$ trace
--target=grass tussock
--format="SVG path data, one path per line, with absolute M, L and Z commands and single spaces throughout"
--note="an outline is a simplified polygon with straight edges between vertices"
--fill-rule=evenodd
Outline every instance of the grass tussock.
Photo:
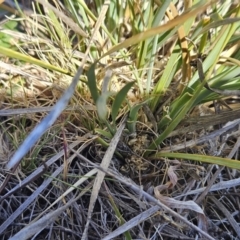
M 0 157 L 1 161 L 0 184 L 0 233 L 1 239 L 195 239 L 240 239 L 239 216 L 239 137 L 240 55 L 239 48 L 240 6 L 237 1 L 125 1 L 48 1 L 37 0 L 33 1 L 9 1 L 1 4 L 0 58 L 0 108 Z

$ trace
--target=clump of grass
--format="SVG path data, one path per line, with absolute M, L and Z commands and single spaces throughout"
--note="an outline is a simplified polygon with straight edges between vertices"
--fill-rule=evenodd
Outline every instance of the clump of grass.
M 225 190 L 238 185 L 240 164 L 233 157 L 237 158 L 238 134 L 234 127 L 238 125 L 238 109 L 227 112 L 226 107 L 231 109 L 236 107 L 229 103 L 232 95 L 239 95 L 240 83 L 239 74 L 239 23 L 240 5 L 231 1 L 195 1 L 192 5 L 184 1 L 183 5 L 167 1 L 151 2 L 139 1 L 125 1 L 120 4 L 116 1 L 101 1 L 89 2 L 69 0 L 50 3 L 37 0 L 31 9 L 16 4 L 15 9 L 5 4 L 1 6 L 11 12 L 15 11 L 18 17 L 10 20 L 25 27 L 24 31 L 12 28 L 2 30 L 4 40 L 10 39 L 15 48 L 11 49 L 0 43 L 0 51 L 6 79 L 1 81 L 2 109 L 0 113 L 3 118 L 1 125 L 3 165 L 5 169 L 1 178 L 2 204 L 8 208 L 2 210 L 3 217 L 0 233 L 3 237 L 14 239 L 27 239 L 34 235 L 40 237 L 66 238 L 71 235 L 71 239 L 96 239 L 139 238 L 144 239 L 175 238 L 186 239 L 200 234 L 203 239 L 210 239 L 240 236 L 237 225 L 238 217 L 231 217 L 228 202 L 235 207 L 237 203 L 234 199 L 224 195 L 223 199 L 211 196 L 212 190 L 222 195 Z M 10 159 L 5 152 L 15 153 Z M 228 225 L 222 223 L 225 217 Z M 234 121 L 224 125 L 229 120 Z M 11 176 L 15 172 L 16 178 Z

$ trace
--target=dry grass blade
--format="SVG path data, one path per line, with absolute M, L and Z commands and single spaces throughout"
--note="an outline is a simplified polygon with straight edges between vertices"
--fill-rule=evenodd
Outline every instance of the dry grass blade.
M 101 185 L 105 176 L 105 172 L 100 171 L 99 170 L 95 180 L 91 196 L 88 210 L 87 221 L 82 238 L 83 240 L 86 239 L 87 239 L 87 235 L 88 229 L 90 223 L 93 210 L 94 207 L 96 202 Z M 122 132 L 125 127 L 126 119 L 126 115 L 122 122 L 113 138 L 112 139 L 108 148 L 105 154 L 101 164 L 100 166 L 104 171 L 108 171 L 107 170 L 111 161 L 116 148 L 120 138 L 122 134 Z
M 222 211 L 228 220 L 230 224 L 233 228 L 237 234 L 238 237 L 240 237 L 240 232 L 239 223 L 236 222 L 236 221 L 230 213 L 222 203 L 217 199 L 213 196 L 208 197 L 210 198 L 212 202 L 217 205 L 218 209 Z
M 56 104 L 53 108 L 53 109 L 49 114 L 49 115 L 44 118 L 40 124 L 36 126 L 34 130 L 30 133 L 23 143 L 18 149 L 11 159 L 8 163 L 6 167 L 9 170 L 17 167 L 21 160 L 26 154 L 29 150 L 49 127 L 54 123 L 57 118 L 61 113 L 63 111 L 74 92 L 76 86 L 82 73 L 83 67 L 83 66 L 86 62 L 87 56 L 90 50 L 90 43 L 89 45 L 86 51 L 85 56 L 82 61 L 82 63 L 73 79 L 71 84 L 59 101 Z M 93 34 L 90 41 L 91 42 L 93 39 L 94 34 L 96 33 L 100 26 L 100 21 L 97 21 Z M 101 21 L 106 12 L 106 7 L 108 6 L 105 6 L 104 11 L 100 19 Z
M 142 188 L 129 179 L 121 175 L 120 175 L 113 171 L 109 170 L 106 173 L 112 177 L 116 179 L 120 182 L 131 188 L 132 190 L 141 196 L 145 197 L 148 201 L 153 203 L 157 205 L 167 212 L 171 214 L 174 218 L 175 217 L 180 220 L 184 223 L 197 231 L 205 237 L 205 239 L 214 240 L 211 236 L 201 229 L 189 221 L 184 217 L 177 213 L 173 210 L 171 209 L 151 195 L 143 190 L 142 189 Z M 101 168 L 101 170 L 105 171 Z
M 46 189 L 49 184 L 63 171 L 64 165 L 62 165 L 51 174 L 50 178 L 48 178 L 34 191 L 32 195 L 30 195 L 22 205 L 3 223 L 0 227 L 0 234 L 19 216 L 25 209 L 29 207 L 29 206 L 39 195 L 45 189 Z M 70 162 L 74 159 L 75 155 L 73 154 L 68 160 L 68 162 Z
M 1 61 L 0 60 L 0 64 L 1 68 L 3 68 L 12 74 L 22 74 L 20 75 L 33 78 L 40 79 L 42 78 L 37 77 L 22 70 L 19 67 L 15 66 L 11 65 L 13 64 L 8 64 Z
M 222 167 L 218 169 L 213 176 L 208 182 L 208 184 L 205 189 L 201 194 L 196 200 L 195 202 L 198 204 L 199 204 L 204 200 L 206 196 L 209 192 L 209 191 L 213 185 L 219 175 L 224 168 L 225 167 Z
M 30 149 L 43 134 L 56 120 L 67 105 L 68 102 L 72 95 L 73 95 L 75 87 L 77 84 L 82 73 L 83 68 L 79 67 L 78 71 L 73 79 L 71 84 L 59 101 L 56 104 L 53 108 L 53 110 L 42 120 L 40 124 L 38 124 L 32 132 L 31 132 L 18 149 L 8 163 L 6 167 L 9 170 L 17 167 L 21 160 L 27 153 Z
M 6 33 L 6 34 L 11 36 L 16 40 L 24 42 L 26 42 L 26 40 L 31 43 L 37 44 L 41 43 L 42 44 L 50 45 L 50 46 L 54 44 L 54 42 L 48 39 L 46 39 L 39 37 L 35 37 L 24 33 L 16 32 L 11 30 L 3 29 L 0 28 L 0 33 Z M 81 52 L 77 50 L 75 50 L 75 51 L 71 53 L 73 57 L 80 58 L 78 59 L 83 59 L 85 55 Z M 87 61 L 90 62 L 91 62 L 91 58 L 89 57 L 87 57 Z M 60 48 L 56 46 L 56 48 L 59 52 L 60 51 L 62 50 Z M 72 49 L 64 49 L 67 51 L 72 51 Z M 13 66 L 11 64 L 11 66 L 13 69 L 18 67 L 14 66 Z M 1 67 L 2 65 L 4 66 L 2 62 L 1 63 Z M 7 63 L 3 63 L 5 64 Z M 4 65 L 6 66 L 8 65 Z M 55 49 L 55 46 L 54 47 Z
M 84 191 L 75 198 L 70 200 L 70 201 L 63 206 L 54 211 L 49 213 L 37 221 L 29 225 L 20 231 L 14 236 L 9 239 L 11 240 L 20 240 L 18 239 L 24 240 L 28 239 L 36 233 L 40 231 L 51 224 L 58 216 L 68 208 L 76 201 L 85 193 L 91 188 L 92 184 L 90 183 Z
M 73 152 L 77 154 L 80 158 L 92 165 L 104 173 L 114 178 L 119 182 L 131 188 L 136 193 L 140 196 L 145 197 L 150 202 L 155 204 L 163 209 L 167 212 L 171 214 L 172 216 L 177 218 L 184 222 L 184 223 L 197 231 L 207 238 L 203 238 L 205 239 L 209 239 L 214 240 L 209 235 L 183 217 L 168 207 L 146 192 L 142 190 L 143 189 L 132 181 L 132 180 L 121 175 L 117 172 L 111 170 L 107 170 L 100 166 L 98 166 L 90 161 L 80 154 L 78 154 L 72 149 Z M 125 223 L 124 225 L 120 227 L 113 232 L 114 236 L 116 236 L 129 229 L 131 229 L 129 227 L 125 228 Z M 139 221 L 139 216 L 141 216 L 140 217 L 142 221 L 142 214 L 134 218 L 127 223 L 132 225 L 132 227 L 135 226 L 135 220 L 138 219 Z M 157 209 L 153 208 L 151 208 L 151 210 L 144 212 L 147 214 L 152 213 L 149 215 L 153 214 L 152 210 L 155 209 L 157 212 Z M 107 237 L 106 235 L 106 239 L 112 239 L 108 236 L 114 237 L 112 235 L 108 235 Z M 141 200 L 138 200 L 139 204 L 141 203 Z
M 179 201 L 172 198 L 167 197 L 162 195 L 159 190 L 160 189 L 163 187 L 161 186 L 154 188 L 154 192 L 157 199 L 158 199 L 167 206 L 174 209 L 186 209 L 194 211 L 201 214 L 204 214 L 203 210 L 193 201 L 189 200 L 190 201 Z
M 136 226 L 148 218 L 152 215 L 156 213 L 160 208 L 159 206 L 154 206 L 136 216 L 129 221 L 125 223 L 120 227 L 118 228 L 110 234 L 102 239 L 103 240 L 109 240 L 113 239 L 123 233 L 129 230 L 135 226 Z
M 152 203 L 156 204 L 157 205 L 167 212 L 171 214 L 174 217 L 180 220 L 187 225 L 194 229 L 200 233 L 206 238 L 203 239 L 207 239 L 214 240 L 214 238 L 213 238 L 201 229 L 200 228 L 196 226 L 185 218 L 180 215 L 152 196 L 146 192 L 142 190 L 143 189 L 132 181 L 132 180 L 121 175 L 117 172 L 111 170 L 107 170 L 100 166 L 96 166 L 96 164 L 92 163 L 87 159 L 83 156 L 79 155 L 79 157 L 88 162 L 97 168 L 104 173 L 107 174 L 123 184 L 129 187 L 140 196 L 144 197 Z
M 216 184 L 212 185 L 208 192 L 211 192 L 226 189 L 239 186 L 240 184 L 240 178 L 236 178 L 228 181 L 222 181 Z M 176 197 L 176 198 L 180 198 L 187 195 L 193 195 L 198 194 L 204 191 L 207 187 L 203 187 L 201 188 L 197 188 L 199 189 L 189 191 Z
M 161 26 L 155 27 L 140 33 L 132 37 L 127 39 L 123 42 L 115 46 L 106 53 L 100 58 L 102 58 L 115 52 L 125 47 L 126 48 L 130 46 L 145 40 L 148 38 L 155 36 L 160 33 L 168 31 L 168 30 L 177 26 L 181 23 L 192 17 L 194 17 L 199 13 L 205 10 L 211 3 L 207 2 L 208 3 L 201 3 L 199 7 L 195 9 L 190 12 L 187 12 L 177 17 L 165 24 Z M 215 1 L 214 1 L 212 2 L 217 2 Z
M 190 55 L 188 51 L 188 43 L 186 39 L 186 34 L 183 26 L 180 26 L 178 30 L 178 36 L 180 43 L 182 51 L 182 58 L 184 61 L 183 60 L 182 73 L 182 82 L 185 83 L 190 79 Z M 172 3 L 171 2 L 170 7 L 171 13 L 169 10 L 167 13 L 170 19 L 172 19 L 177 16 L 178 16 L 178 12 L 174 4 Z M 182 92 L 184 84 L 183 83 L 180 87 Z M 191 4 L 190 2 L 187 4 Z
M 1 4 L 0 23 L 0 100 L 0 239 L 103 239 L 185 239 L 238 239 L 240 235 L 238 224 L 240 220 L 239 209 L 240 164 L 239 160 L 240 132 L 239 128 L 240 96 L 225 97 L 221 94 L 239 94 L 240 84 L 240 47 L 240 4 L 236 1 L 135 1 L 129 0 L 121 1 L 31 0 L 6 0 Z M 78 69 L 79 78 L 72 79 Z
M 196 200 L 195 202 L 198 204 L 200 204 L 204 199 L 208 193 L 209 191 L 213 186 L 213 185 L 217 178 L 224 168 L 225 167 L 222 167 L 218 169 L 214 174 L 212 178 L 208 181 L 208 185 L 207 186 L 203 192 L 201 194 Z M 240 137 L 238 137 L 238 139 L 230 153 L 229 152 L 228 158 L 231 159 L 236 153 L 239 147 L 240 143 Z
M 47 2 L 42 0 L 37 0 L 35 1 L 41 4 L 47 8 L 48 9 L 50 9 L 63 21 L 75 32 L 79 34 L 79 35 L 83 37 L 87 37 L 87 35 L 75 22 L 74 23 L 72 19 L 68 18 L 65 14 L 61 12 L 57 9 Z
M 194 145 L 199 144 L 207 141 L 216 137 L 217 136 L 219 136 L 224 133 L 232 129 L 240 123 L 240 119 L 236 119 L 235 121 L 229 122 L 229 124 L 220 129 L 213 132 L 209 134 L 199 138 L 200 139 L 192 140 L 188 141 L 180 144 L 178 144 L 171 146 L 163 148 L 161 152 L 163 153 L 164 152 L 177 151 L 183 149 L 184 149 L 187 147 L 196 146 Z
M 53 157 L 46 161 L 44 166 L 41 166 L 37 168 L 37 169 L 24 179 L 19 184 L 15 186 L 10 190 L 3 196 L 2 195 L 0 201 L 2 201 L 6 198 L 13 194 L 15 192 L 22 188 L 30 182 L 34 180 L 37 177 L 41 175 L 44 171 L 45 167 L 49 167 L 50 165 L 54 163 L 61 158 L 64 154 L 64 150 L 61 151 Z M 77 142 L 72 143 L 69 147 L 73 148 L 79 144 L 79 141 L 75 141 Z
M 169 137 L 175 136 L 181 134 L 185 134 L 185 133 L 198 130 L 202 128 L 207 128 L 211 126 L 214 126 L 218 124 L 224 124 L 230 121 L 237 120 L 240 113 L 240 109 L 233 109 L 235 110 L 223 112 L 219 114 L 213 115 L 209 115 L 197 117 L 193 117 L 187 118 L 180 124 L 181 127 L 180 127 L 169 134 Z M 183 127 L 185 124 L 190 126 L 184 127 Z
M 9 116 L 25 114 L 30 114 L 44 112 L 49 112 L 53 110 L 53 107 L 34 107 L 32 108 L 28 108 L 12 109 L 8 109 L 0 110 L 0 116 Z M 82 106 L 68 107 L 63 111 L 73 111 L 78 110 L 82 108 L 86 110 L 90 110 L 95 111 L 96 109 L 96 107 L 91 105 L 84 105 Z
M 84 182 L 89 178 L 95 175 L 96 174 L 98 170 L 95 168 L 93 169 L 89 172 L 86 174 L 80 179 L 71 187 L 67 190 L 57 199 L 46 209 L 33 220 L 35 221 L 37 220 L 43 215 L 50 209 L 60 201 L 71 192 L 77 188 Z

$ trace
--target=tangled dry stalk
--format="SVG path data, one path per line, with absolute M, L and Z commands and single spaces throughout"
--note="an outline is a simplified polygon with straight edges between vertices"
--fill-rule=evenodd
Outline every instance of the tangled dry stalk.
M 214 91 L 207 96 L 208 100 L 189 111 L 187 115 L 152 152 L 147 148 L 166 130 L 159 128 L 159 123 L 164 124 L 171 115 L 171 111 L 177 101 L 181 102 L 180 94 L 187 82 L 180 84 L 178 77 L 186 78 L 196 72 L 196 68 L 189 68 L 190 72 L 182 73 L 182 68 L 171 70 L 175 74 L 156 110 L 152 111 L 150 101 L 154 98 L 154 94 L 147 99 L 141 93 L 141 88 L 146 89 L 148 74 L 147 69 L 135 68 L 141 61 L 137 48 L 129 47 L 123 50 L 124 60 L 118 59 L 120 55 L 111 55 L 104 58 L 95 67 L 96 79 L 103 92 L 114 91 L 118 92 L 129 82 L 135 81 L 139 84 L 130 90 L 127 95 L 128 103 L 120 107 L 116 121 L 116 130 L 112 137 L 109 128 L 115 126 L 99 120 L 98 105 L 96 106 L 86 84 L 88 80 L 85 76 L 91 65 L 94 54 L 93 47 L 103 54 L 118 48 L 109 40 L 104 30 L 104 20 L 111 8 L 111 2 L 105 1 L 96 19 L 84 8 L 86 14 L 95 28 L 91 33 L 83 31 L 63 10 L 67 11 L 60 1 L 55 1 L 47 10 L 52 10 L 61 24 L 52 26 L 54 17 L 41 5 L 45 12 L 37 15 L 34 8 L 30 9 L 25 4 L 21 5 L 25 18 L 25 24 L 30 23 L 34 25 L 22 33 L 4 29 L 2 31 L 12 36 L 19 51 L 34 55 L 34 64 L 23 64 L 20 54 L 18 64 L 13 58 L 1 57 L 0 157 L 1 161 L 0 182 L 0 233 L 1 239 L 105 239 L 240 239 L 239 188 L 240 181 L 239 170 L 234 168 L 236 162 L 240 143 L 239 120 L 239 96 L 227 97 L 220 101 L 217 96 L 212 104 L 211 94 L 220 87 L 213 81 L 213 87 L 206 88 L 205 80 L 201 78 L 203 91 Z M 158 53 L 163 53 L 162 62 L 156 61 L 151 66 L 153 84 L 167 72 L 165 66 L 175 54 L 176 35 L 181 37 L 185 29 L 179 28 L 177 33 L 168 38 L 164 46 L 158 49 Z M 128 107 L 140 103 L 135 133 L 130 134 L 126 130 L 130 124 Z M 182 6 L 171 3 L 167 9 L 165 20 L 174 20 L 177 15 L 182 13 Z M 135 29 L 129 29 L 118 39 L 131 41 Z M 142 1 L 136 1 L 135 15 L 142 17 L 140 8 Z M 87 6 L 94 14 L 97 9 L 92 0 Z M 107 107 L 109 112 L 115 98 L 110 95 Z M 222 158 L 233 159 L 228 161 L 230 168 L 222 166 Z M 106 75 L 110 70 L 112 75 L 111 83 L 106 84 Z M 45 27 L 57 32 L 55 38 L 48 33 Z M 236 8 L 240 8 L 238 3 L 231 3 L 230 12 Z M 58 26 L 64 26 L 66 36 L 59 31 Z M 13 2 L 7 0 L 4 6 L 11 8 Z M 230 40 L 229 49 L 236 43 Z M 215 160 L 215 164 L 209 164 L 210 158 Z M 37 27 L 32 23 L 38 18 Z M 192 28 L 201 22 L 196 20 Z M 58 35 L 62 36 L 62 41 L 58 41 Z M 184 59 L 189 57 L 178 53 Z M 44 1 L 36 0 L 40 5 Z M 187 99 L 191 94 L 184 95 Z M 47 19 L 47 25 L 42 24 Z M 82 45 L 86 47 L 83 52 Z

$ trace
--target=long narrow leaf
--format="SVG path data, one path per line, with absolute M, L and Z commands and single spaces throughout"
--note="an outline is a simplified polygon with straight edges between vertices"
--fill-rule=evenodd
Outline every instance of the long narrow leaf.
M 72 81 L 71 85 L 69 87 L 65 92 L 61 98 L 52 109 L 50 113 L 41 121 L 27 137 L 22 144 L 15 153 L 10 160 L 7 165 L 6 168 L 10 170 L 11 169 L 19 164 L 21 160 L 33 146 L 43 134 L 55 121 L 67 105 L 74 92 L 76 86 L 78 82 L 83 69 L 81 65 L 78 70 Z
M 164 25 L 152 28 L 144 32 L 138 34 L 134 36 L 115 46 L 107 52 L 100 58 L 102 58 L 110 54 L 123 48 L 126 48 L 134 44 L 138 43 L 147 39 L 148 38 L 156 36 L 156 34 L 159 34 L 167 31 L 177 26 L 181 23 L 182 24 L 183 22 L 188 20 L 189 18 L 194 17 L 201 12 L 205 10 L 208 6 L 214 2 L 214 1 L 208 2 L 210 1 L 201 1 L 199 4 L 195 5 L 192 9 L 192 11 L 190 11 L 181 15 L 182 16 L 177 17 L 165 24 Z
M 98 115 L 99 116 L 101 120 L 106 120 L 107 115 L 108 111 L 107 101 L 108 99 L 112 94 L 111 92 L 106 92 L 102 94 L 98 97 L 96 104 Z
M 98 97 L 99 97 L 99 93 L 97 88 L 95 72 L 95 68 L 96 64 L 92 64 L 90 68 L 87 73 L 88 82 L 88 86 L 91 93 L 91 95 L 95 103 L 97 103 Z
M 129 82 L 131 83 L 127 83 L 117 94 L 113 103 L 112 107 L 112 111 L 111 116 L 112 114 L 112 119 L 113 123 L 115 123 L 117 115 L 121 106 L 123 102 L 126 98 L 128 92 L 134 84 L 136 82 Z
M 162 153 L 158 153 L 153 157 L 165 157 L 172 158 L 177 159 L 175 158 L 181 159 L 185 159 L 202 162 L 214 164 L 216 164 L 240 170 L 240 162 L 238 161 L 225 158 L 211 156 L 194 154 L 182 153 L 168 153 L 164 152 Z
M 145 101 L 130 108 L 129 116 L 127 122 L 127 127 L 130 132 L 131 133 L 137 132 L 136 131 L 136 123 L 138 115 L 138 112 L 141 107 L 149 101 L 150 101 L 150 99 L 146 101 Z
M 30 63 L 35 64 L 42 67 L 55 71 L 63 73 L 68 74 L 68 71 L 55 66 L 37 59 L 30 56 L 28 56 L 18 52 L 2 46 L 0 46 L 0 53 L 4 55 L 15 59 L 22 60 L 22 61 Z

